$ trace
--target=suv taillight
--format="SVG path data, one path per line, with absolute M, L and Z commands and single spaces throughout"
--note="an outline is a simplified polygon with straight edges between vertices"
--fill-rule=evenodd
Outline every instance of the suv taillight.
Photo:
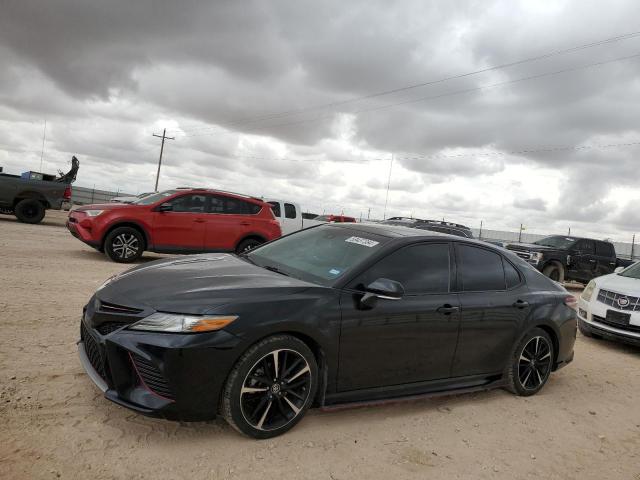
M 67 186 L 64 191 L 64 192 L 63 196 L 64 200 L 70 200 L 72 196 L 72 190 L 71 186 Z

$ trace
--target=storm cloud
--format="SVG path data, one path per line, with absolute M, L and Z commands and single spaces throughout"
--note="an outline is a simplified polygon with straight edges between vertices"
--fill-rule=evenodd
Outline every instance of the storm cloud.
M 337 2 L 184 1 L 6 0 L 0 20 L 0 164 L 10 173 L 39 168 L 44 120 L 47 124 L 43 166 L 48 170 L 64 169 L 72 153 L 82 160 L 78 184 L 134 192 L 152 188 L 160 142 L 151 134 L 169 131 L 160 186 L 202 185 L 297 201 L 308 211 L 382 216 L 389 184 L 387 214 L 451 219 L 477 226 L 482 219 L 491 228 L 516 228 L 523 222 L 542 231 L 566 231 L 625 240 L 640 227 L 634 208 L 640 195 L 636 180 L 639 162 L 640 35 L 632 36 L 559 54 L 572 47 L 632 33 L 637 29 L 640 5 L 632 1 L 591 2 L 479 1 Z M 495 69 L 490 68 L 552 53 L 558 54 Z

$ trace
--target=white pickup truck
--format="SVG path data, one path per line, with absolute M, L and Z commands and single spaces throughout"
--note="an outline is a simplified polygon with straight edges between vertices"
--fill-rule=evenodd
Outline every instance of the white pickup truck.
M 304 228 L 328 222 L 304 219 L 299 205 L 288 201 L 274 200 L 268 199 L 267 202 L 272 205 L 273 213 L 280 223 L 283 236 Z

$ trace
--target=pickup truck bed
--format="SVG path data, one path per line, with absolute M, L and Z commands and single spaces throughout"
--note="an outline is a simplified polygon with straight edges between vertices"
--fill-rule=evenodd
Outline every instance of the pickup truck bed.
M 75 180 L 79 166 L 77 158 L 73 156 L 71 169 L 67 174 L 63 174 L 54 180 L 36 180 L 26 179 L 16 175 L 0 174 L 0 213 L 14 215 L 23 223 L 39 223 L 43 218 L 47 209 L 61 210 L 64 202 L 71 200 L 71 185 Z

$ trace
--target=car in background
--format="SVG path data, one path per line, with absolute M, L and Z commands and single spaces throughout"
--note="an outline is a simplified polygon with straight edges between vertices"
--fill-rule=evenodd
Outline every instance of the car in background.
M 320 215 L 316 217 L 312 220 L 316 222 L 343 223 L 356 223 L 356 218 L 342 215 L 336 215 L 330 214 L 328 215 Z
M 511 243 L 505 246 L 551 279 L 560 283 L 567 281 L 573 281 L 586 284 L 594 278 L 612 273 L 616 268 L 629 266 L 632 261 L 617 258 L 615 247 L 610 241 L 560 235 L 556 235 L 543 238 L 530 244 L 520 243 Z
M 455 223 L 435 220 L 427 220 L 404 217 L 392 217 L 380 223 L 384 224 L 404 226 L 425 230 L 449 234 L 466 238 L 473 238 L 473 234 L 470 228 L 464 225 Z
M 104 253 L 113 261 L 124 263 L 132 262 L 139 258 L 145 250 L 163 253 L 245 252 L 263 243 L 282 236 L 280 225 L 274 217 L 270 205 L 260 199 L 239 194 L 206 189 L 174 189 L 150 195 L 129 204 L 112 203 L 83 206 L 69 212 L 67 227 L 73 236 Z
M 605 338 L 630 344 L 640 346 L 640 261 L 626 268 L 619 267 L 615 273 L 599 277 L 591 280 L 580 296 L 578 302 L 578 325 L 582 334 L 588 337 Z
M 352 223 L 327 223 L 285 236 L 239 256 L 222 254 L 164 259 L 138 266 L 105 282 L 87 303 L 80 321 L 79 353 L 83 367 L 108 400 L 143 414 L 177 420 L 210 420 L 220 413 L 236 430 L 256 438 L 276 437 L 294 426 L 311 406 L 328 407 L 451 392 L 465 392 L 502 387 L 519 396 L 529 396 L 541 391 L 552 372 L 572 362 L 576 330 L 575 297 L 511 253 L 479 241 L 417 229 Z
M 138 200 L 158 192 L 145 192 L 147 193 L 142 193 L 135 196 L 121 196 L 115 197 L 110 200 L 110 202 L 117 203 L 133 203 Z

